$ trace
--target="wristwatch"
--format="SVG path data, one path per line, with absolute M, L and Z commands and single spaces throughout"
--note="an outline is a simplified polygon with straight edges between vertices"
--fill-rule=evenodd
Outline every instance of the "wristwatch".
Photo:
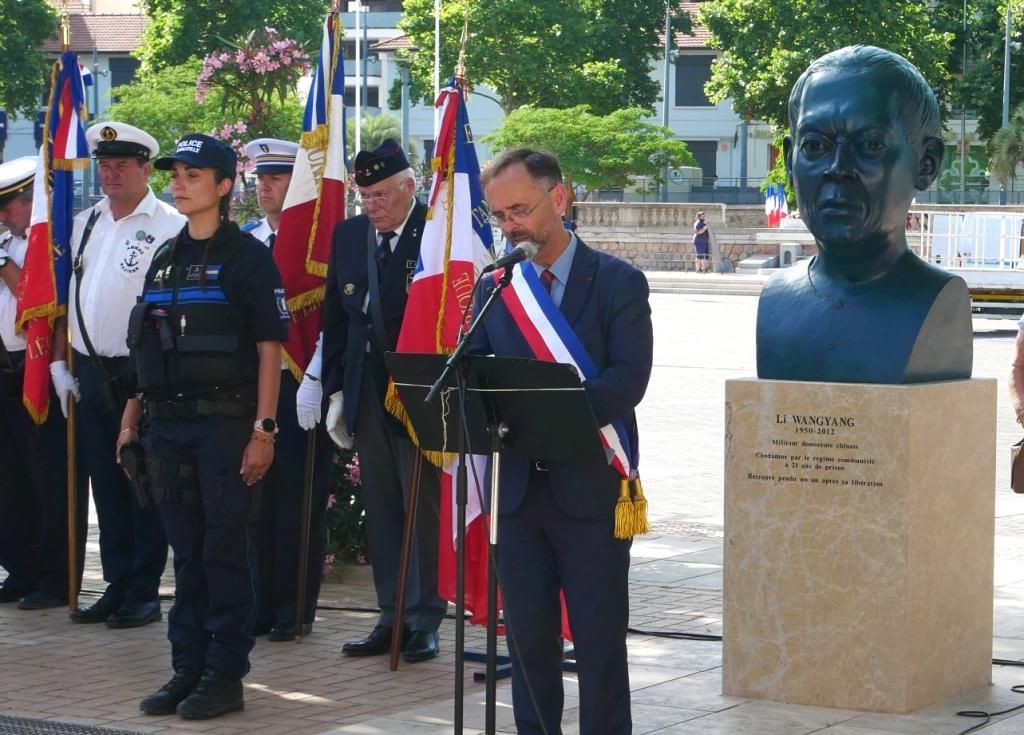
M 255 421 L 253 426 L 254 430 L 271 435 L 276 435 L 279 430 L 277 422 L 272 418 L 262 418 Z

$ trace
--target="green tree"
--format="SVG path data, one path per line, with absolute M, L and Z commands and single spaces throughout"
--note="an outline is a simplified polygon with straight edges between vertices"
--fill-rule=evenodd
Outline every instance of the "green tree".
M 142 9 L 150 19 L 136 54 L 145 69 L 153 70 L 183 63 L 193 56 L 204 56 L 225 45 L 224 39 L 244 38 L 255 29 L 270 27 L 305 44 L 318 41 L 324 16 L 329 8 L 328 0 L 292 0 L 286 3 L 275 0 L 207 0 L 198 3 L 191 0 L 141 0 Z
M 360 150 L 372 150 L 378 147 L 384 140 L 390 138 L 401 141 L 401 122 L 394 116 L 385 114 L 371 115 L 363 113 L 360 135 Z M 346 119 L 346 131 L 348 151 L 350 156 L 354 156 L 358 151 L 355 150 L 355 125 L 356 119 L 354 114 Z
M 1002 124 L 1002 103 L 1006 0 L 972 0 L 968 3 L 967 34 L 969 57 L 967 74 L 963 77 L 963 90 L 968 108 L 973 108 L 978 118 L 977 129 L 981 140 L 990 140 Z M 1011 110 L 1024 100 L 1024 51 L 1011 50 L 1011 65 L 1010 106 Z M 1024 23 L 1024 0 L 1014 0 L 1011 4 L 1011 19 L 1013 28 L 1020 29 Z M 944 0 L 944 3 L 956 5 L 947 12 L 955 15 L 962 28 L 962 3 L 958 0 Z M 1019 30 L 1015 35 L 1020 38 Z
M 639 108 L 617 110 L 607 115 L 594 115 L 585 104 L 568 109 L 521 107 L 507 116 L 499 128 L 482 140 L 497 149 L 521 146 L 535 146 L 548 149 L 557 155 L 569 186 L 582 185 L 589 192 L 601 188 L 630 186 L 632 177 L 641 176 L 653 177 L 660 182 L 662 167 L 695 166 L 696 161 L 684 143 L 675 139 L 672 130 L 646 122 L 647 110 Z
M 660 84 L 650 76 L 651 64 L 662 55 L 658 32 L 664 28 L 666 0 L 498 0 L 486 3 L 475 0 L 446 0 L 441 9 L 441 75 L 450 76 L 457 60 L 464 19 L 468 17 L 469 35 L 466 50 L 467 77 L 473 85 L 487 85 L 499 95 L 495 101 L 508 113 L 526 104 L 549 108 L 564 108 L 586 104 L 598 115 L 627 107 L 652 108 L 660 93 Z M 416 47 L 409 58 L 415 94 L 432 103 L 434 30 L 433 0 L 406 0 L 400 25 Z M 683 12 L 673 26 L 689 31 L 689 14 Z M 682 0 L 667 0 L 675 12 Z
M 0 106 L 13 116 L 33 113 L 39 108 L 48 66 L 41 47 L 46 39 L 54 35 L 57 29 L 56 15 L 51 4 L 43 0 L 0 0 L 0 55 L 8 72 L 0 75 Z
M 197 101 L 196 82 L 204 63 L 198 59 L 192 59 L 184 64 L 159 71 L 142 71 L 134 83 L 117 88 L 113 93 L 115 99 L 105 117 L 140 127 L 155 136 L 163 152 L 173 150 L 177 140 L 186 133 L 197 132 L 217 134 L 224 139 L 224 128 L 230 128 L 241 138 L 257 137 L 245 135 L 245 130 L 237 130 L 238 121 L 229 118 L 223 102 L 223 91 L 214 87 L 208 92 L 203 102 Z M 301 133 L 302 107 L 293 94 L 277 111 L 276 120 L 280 123 L 275 136 L 289 140 L 298 140 Z M 167 172 L 155 171 L 151 182 L 155 191 L 162 191 L 168 180 Z
M 901 54 L 917 66 L 936 93 L 941 105 L 949 100 L 952 83 L 948 68 L 952 52 L 953 33 L 934 27 L 929 0 L 860 0 L 856 2 L 836 2 L 832 0 L 780 0 L 770 3 L 759 0 L 711 0 L 700 5 L 699 22 L 711 32 L 710 46 L 722 50 L 722 56 L 715 60 L 707 90 L 713 102 L 731 98 L 733 107 L 742 116 L 748 109 L 754 117 L 768 122 L 781 130 L 788 126 L 787 106 L 790 90 L 801 73 L 814 59 L 833 50 L 852 44 L 876 45 Z
M 992 171 L 1003 185 L 1010 188 L 1016 176 L 1016 170 L 1019 164 L 1024 163 L 1024 103 L 1015 109 L 1009 119 L 1008 124 L 997 131 L 991 141 L 991 161 Z

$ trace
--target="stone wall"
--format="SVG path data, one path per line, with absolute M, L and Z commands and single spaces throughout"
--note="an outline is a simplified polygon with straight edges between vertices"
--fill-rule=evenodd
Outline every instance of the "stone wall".
M 729 262 L 722 269 L 731 271 L 740 260 L 755 254 L 778 255 L 780 243 L 796 243 L 802 245 L 802 256 L 811 256 L 817 251 L 813 239 L 805 230 L 793 230 L 765 227 L 765 214 L 762 206 L 688 203 L 678 204 L 595 202 L 577 202 L 576 209 L 578 234 L 590 245 L 618 256 L 645 270 L 694 270 L 695 255 L 692 240 L 692 227 L 698 211 L 705 211 L 713 236 L 713 259 Z M 911 211 L 946 212 L 1023 212 L 1024 207 L 989 205 L 923 205 Z
M 756 235 L 766 222 L 763 207 L 746 205 L 577 202 L 576 207 L 577 233 L 591 246 L 613 254 L 647 270 L 694 270 L 695 253 L 692 243 L 692 230 L 698 211 L 704 211 L 711 228 L 713 243 L 717 243 L 717 253 L 713 252 L 714 260 L 728 260 L 733 264 L 754 253 L 778 251 L 777 243 L 764 244 L 757 241 Z

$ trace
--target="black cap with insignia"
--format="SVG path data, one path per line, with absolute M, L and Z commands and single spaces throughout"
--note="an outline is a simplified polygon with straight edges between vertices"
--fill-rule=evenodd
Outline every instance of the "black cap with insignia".
M 370 186 L 411 167 L 401 147 L 394 139 L 388 138 L 372 151 L 360 151 L 354 160 L 355 181 L 358 186 Z

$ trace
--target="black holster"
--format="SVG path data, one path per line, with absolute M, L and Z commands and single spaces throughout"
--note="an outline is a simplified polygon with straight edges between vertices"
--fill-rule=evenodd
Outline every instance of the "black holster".
M 143 446 L 139 442 L 133 441 L 122 445 L 119 454 L 120 462 L 128 477 L 135 496 L 138 507 L 142 509 L 154 504 L 152 497 L 150 478 L 147 471 Z

